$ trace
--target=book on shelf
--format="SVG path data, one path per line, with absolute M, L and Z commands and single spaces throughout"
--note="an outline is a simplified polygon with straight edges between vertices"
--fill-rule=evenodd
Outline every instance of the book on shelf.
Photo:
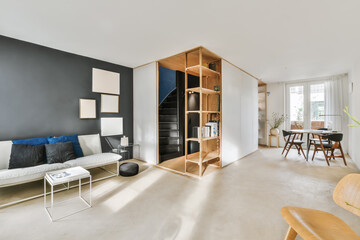
M 210 126 L 203 126 L 202 129 L 202 136 L 203 138 L 207 138 L 211 136 L 210 134 L 212 133 L 210 133 L 211 129 Z
M 192 130 L 192 137 L 195 138 L 199 138 L 200 136 L 200 127 L 193 127 Z
M 216 122 L 210 122 L 206 123 L 207 124 L 205 125 L 210 127 L 210 137 L 217 137 L 218 135 L 218 123 Z

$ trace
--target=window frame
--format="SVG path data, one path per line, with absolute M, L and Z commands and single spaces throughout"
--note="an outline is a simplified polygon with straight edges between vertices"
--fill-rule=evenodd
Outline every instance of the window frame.
M 325 88 L 325 82 L 324 80 L 320 80 L 318 81 L 306 81 L 296 82 L 286 83 L 285 90 L 285 112 L 288 117 L 285 122 L 286 129 L 291 129 L 290 112 L 290 88 L 293 87 L 299 86 L 303 86 L 304 92 L 304 111 L 303 115 L 304 123 L 303 129 L 310 129 L 311 127 L 311 90 L 310 86 L 313 85 L 324 84 Z M 324 88 L 324 105 L 324 106 L 326 110 L 326 101 L 325 103 L 326 95 L 325 97 L 326 92 Z

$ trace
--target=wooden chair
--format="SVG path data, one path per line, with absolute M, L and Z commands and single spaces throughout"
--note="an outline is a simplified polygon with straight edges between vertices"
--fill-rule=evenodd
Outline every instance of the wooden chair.
M 360 240 L 360 236 L 355 233 L 346 223 L 339 218 L 329 213 L 317 210 L 298 207 L 292 207 L 288 206 L 281 209 L 281 213 L 283 217 L 289 225 L 289 228 L 285 240 L 294 240 L 298 233 L 305 240 L 309 239 L 344 240 L 348 240 L 353 239 Z M 360 174 L 349 174 L 339 181 L 333 193 L 333 199 L 336 204 L 354 214 L 360 216 Z
M 319 139 L 320 137 L 317 135 L 312 133 L 311 136 L 310 140 L 309 138 L 310 149 L 312 145 L 313 146 L 315 147 L 315 144 L 318 143 L 319 143 L 320 139 Z M 325 130 L 325 131 L 329 129 L 327 128 L 319 128 L 316 130 Z M 322 137 L 322 138 L 325 142 L 326 138 L 324 137 Z
M 282 152 L 283 155 L 286 150 L 286 152 L 285 159 L 293 145 L 294 146 L 295 146 L 298 151 L 299 156 L 301 151 L 305 159 L 306 159 L 302 146 L 302 145 L 304 142 L 303 140 L 302 142 L 303 134 L 298 134 L 283 130 L 282 132 L 283 132 L 284 141 L 286 142 L 284 148 Z
M 336 134 L 332 134 L 326 135 L 326 142 L 323 141 L 321 137 L 320 136 L 320 141 L 317 143 L 315 143 L 315 147 L 313 155 L 312 160 L 314 160 L 315 154 L 319 151 L 323 151 L 328 166 L 330 166 L 330 164 L 329 160 L 337 158 L 342 158 L 344 162 L 345 166 L 347 166 L 346 160 L 343 151 L 341 144 L 341 142 L 343 138 L 343 134 L 341 133 L 334 133 Z M 341 155 L 334 156 L 334 151 L 339 148 Z

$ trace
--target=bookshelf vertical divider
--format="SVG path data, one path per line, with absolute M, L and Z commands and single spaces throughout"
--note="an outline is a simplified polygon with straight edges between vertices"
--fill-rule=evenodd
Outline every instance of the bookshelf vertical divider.
M 221 111 L 221 92 L 222 88 L 221 69 L 221 58 L 211 52 L 203 47 L 198 48 L 185 52 L 185 138 L 185 173 L 201 177 L 208 166 L 221 167 Z M 199 129 L 197 137 L 189 136 L 189 114 L 199 114 Z M 195 93 L 195 92 L 199 94 L 199 110 L 189 110 L 188 103 L 189 94 Z M 214 124 L 214 120 L 211 119 L 215 116 L 215 122 L 217 127 L 216 134 L 210 133 L 210 136 L 204 136 L 203 127 L 212 120 L 212 124 Z M 188 79 L 189 81 L 188 74 L 194 75 L 199 77 L 199 87 L 189 88 Z M 199 152 L 193 153 L 189 153 L 189 141 L 196 141 L 199 145 Z M 198 174 L 189 171 L 188 164 L 198 164 Z M 210 68 L 210 64 L 215 67 Z M 193 65 L 195 61 L 197 64 Z

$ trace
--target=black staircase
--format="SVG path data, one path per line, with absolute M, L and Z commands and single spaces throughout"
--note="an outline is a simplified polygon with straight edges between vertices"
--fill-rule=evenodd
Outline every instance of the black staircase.
M 171 92 L 159 106 L 159 144 L 160 162 L 166 161 L 166 160 L 182 156 L 183 152 L 181 128 L 179 119 L 179 99 L 178 88 Z

